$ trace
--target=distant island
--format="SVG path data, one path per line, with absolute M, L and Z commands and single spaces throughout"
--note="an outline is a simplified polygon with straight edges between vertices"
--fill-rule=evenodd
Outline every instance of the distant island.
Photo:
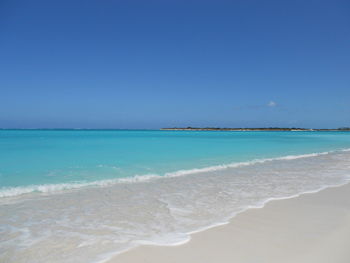
M 207 127 L 202 128 L 198 127 L 176 127 L 172 128 L 162 128 L 159 130 L 165 130 L 186 131 L 350 131 L 350 127 L 345 127 L 333 129 L 321 129 L 301 128 L 294 128 L 296 127 L 290 128 L 273 127 L 263 128 L 227 128 Z

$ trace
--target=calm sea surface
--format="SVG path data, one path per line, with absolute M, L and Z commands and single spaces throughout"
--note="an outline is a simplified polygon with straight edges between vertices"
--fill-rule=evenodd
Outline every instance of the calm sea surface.
M 180 131 L 128 130 L 0 130 L 0 262 L 103 262 L 116 254 L 142 244 L 173 245 L 188 242 L 191 233 L 228 222 L 234 215 L 250 207 L 260 206 L 272 199 L 291 197 L 302 193 L 316 191 L 326 187 L 348 183 L 350 175 L 350 132 L 258 132 Z

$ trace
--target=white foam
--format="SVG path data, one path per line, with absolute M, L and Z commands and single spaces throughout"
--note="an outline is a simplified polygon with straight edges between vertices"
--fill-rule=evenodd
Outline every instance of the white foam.
M 251 161 L 243 162 L 232 163 L 228 164 L 212 166 L 203 168 L 196 168 L 188 170 L 181 170 L 174 172 L 166 173 L 165 176 L 172 177 L 176 176 L 180 176 L 192 174 L 199 173 L 211 172 L 221 170 L 251 165 L 262 163 L 279 160 L 292 160 L 296 159 L 305 158 L 315 157 L 317 156 L 329 154 L 331 152 L 322 152 L 320 153 L 315 153 L 299 155 L 291 155 L 280 157 L 272 158 L 260 159 L 256 159 Z
M 166 173 L 163 176 L 155 174 L 136 175 L 132 177 L 111 179 L 102 180 L 87 182 L 78 182 L 54 184 L 31 185 L 15 187 L 6 187 L 0 188 L 0 198 L 17 196 L 36 192 L 41 193 L 53 193 L 68 190 L 72 190 L 86 187 L 97 186 L 104 187 L 113 185 L 119 183 L 131 183 L 146 182 L 155 179 L 183 176 L 194 174 L 211 172 L 228 169 L 229 168 L 234 168 L 252 165 L 279 160 L 293 160 L 297 159 L 315 157 L 336 152 L 338 151 L 328 151 L 326 152 L 315 153 L 296 155 L 290 155 L 273 158 L 257 159 L 250 161 L 232 163 L 201 168 L 197 168 Z M 346 152 L 350 150 L 350 149 L 337 150 Z
M 59 192 L 65 190 L 69 190 L 92 186 L 101 186 L 101 187 L 113 185 L 117 183 L 127 183 L 145 181 L 149 180 L 153 178 L 162 177 L 158 175 L 145 175 L 141 176 L 137 175 L 130 178 L 122 178 L 105 180 L 101 180 L 89 182 L 81 182 L 69 183 L 53 184 L 33 185 L 17 187 L 8 187 L 0 189 L 0 197 L 11 197 L 34 192 L 46 193 Z
M 87 258 L 94 262 L 106 262 L 114 256 L 140 245 L 175 246 L 184 244 L 190 240 L 193 233 L 226 224 L 236 215 L 251 208 L 260 208 L 270 201 L 296 197 L 302 194 L 316 192 L 326 188 L 349 182 L 350 163 L 348 153 L 337 152 L 328 156 L 329 152 L 285 156 L 204 168 L 180 171 L 165 175 L 166 179 L 162 180 L 163 176 L 151 174 L 129 178 L 124 178 L 83 183 L 53 185 L 35 189 L 49 193 L 73 187 L 79 188 L 83 186 L 114 186 L 107 188 L 89 188 L 83 191 L 71 191 L 66 194 L 41 196 L 28 196 L 34 198 L 25 198 L 26 202 L 13 202 L 3 207 L 0 224 L 14 226 L 14 231 L 4 228 L 4 234 L 11 242 L 1 243 L 5 251 L 16 250 L 16 259 L 27 258 L 27 251 L 40 249 L 31 240 L 39 240 L 44 246 L 44 251 L 49 251 L 51 242 L 57 242 L 65 249 L 70 249 L 71 257 L 76 262 L 86 262 Z M 42 255 L 40 263 L 54 261 L 56 256 L 49 253 Z M 231 169 L 218 174 L 209 172 L 234 167 L 234 176 L 232 176 Z M 209 171 L 206 175 L 181 176 Z M 258 163 L 260 166 L 248 166 Z M 170 179 L 177 176 L 183 177 Z M 296 161 L 289 160 L 301 159 Z
M 184 233 L 180 236 L 175 234 L 171 237 L 165 238 L 159 238 L 155 240 L 134 240 L 130 246 L 130 247 L 124 250 L 112 253 L 111 253 L 101 261 L 97 261 L 100 263 L 109 261 L 112 258 L 117 255 L 125 252 L 135 247 L 144 245 L 163 246 L 179 246 L 187 243 L 191 240 L 191 236 L 194 234 L 205 231 L 210 229 L 229 224 L 232 219 L 236 216 L 250 209 L 260 209 L 266 206 L 266 204 L 272 201 L 282 200 L 296 198 L 301 196 L 307 194 L 317 193 L 321 191 L 329 188 L 338 187 L 345 185 L 349 183 L 348 181 L 342 183 L 320 187 L 319 189 L 308 191 L 301 192 L 297 194 L 292 195 L 283 197 L 269 198 L 262 200 L 258 203 L 254 205 L 247 206 L 243 208 L 239 211 L 233 213 L 223 221 L 217 222 L 207 226 L 199 228 L 195 230 Z

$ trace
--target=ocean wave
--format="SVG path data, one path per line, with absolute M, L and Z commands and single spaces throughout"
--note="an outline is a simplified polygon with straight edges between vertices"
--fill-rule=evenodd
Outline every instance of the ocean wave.
M 12 263 L 25 259 L 29 262 L 38 262 L 37 258 L 29 258 L 27 252 L 36 253 L 37 249 L 44 250 L 39 261 L 44 262 L 73 260 L 77 262 L 107 262 L 116 255 L 142 245 L 171 246 L 181 245 L 188 242 L 193 234 L 218 226 L 227 224 L 233 217 L 251 208 L 260 208 L 270 201 L 297 197 L 303 194 L 317 192 L 326 188 L 342 185 L 350 181 L 349 172 L 350 166 L 349 153 L 336 151 L 297 155 L 293 155 L 215 166 L 199 169 L 186 170 L 160 175 L 150 174 L 124 178 L 83 183 L 52 185 L 36 189 L 50 194 L 43 196 L 27 194 L 21 199 L 4 199 L 0 220 L 5 240 L 2 245 L 6 251 L 15 251 L 16 255 L 12 257 Z M 49 252 L 53 241 L 64 251 L 69 251 L 67 259 Z M 75 191 L 65 191 L 61 194 L 51 194 L 56 191 L 95 185 L 103 187 L 93 187 Z M 213 172 L 217 170 L 225 170 L 217 173 Z M 7 252 L 1 258 L 7 258 Z
M 146 181 L 152 178 L 162 177 L 158 175 L 144 175 L 140 176 L 139 175 L 129 178 L 108 179 L 88 182 L 79 182 L 67 183 L 51 184 L 33 185 L 14 187 L 8 187 L 0 189 L 0 198 L 7 197 L 11 197 L 35 192 L 44 193 L 49 193 L 62 191 L 67 190 L 72 190 L 92 186 L 101 186 L 101 187 L 113 185 L 117 183 L 129 183 L 133 182 Z
M 350 149 L 343 149 L 341 150 L 330 151 L 315 153 L 296 155 L 289 155 L 280 157 L 259 159 L 243 162 L 238 162 L 220 165 L 211 166 L 202 168 L 197 168 L 166 173 L 164 175 L 152 174 L 136 175 L 131 177 L 123 178 L 109 179 L 87 182 L 77 182 L 67 183 L 51 184 L 33 185 L 13 187 L 6 187 L 0 188 L 0 198 L 11 197 L 32 193 L 54 193 L 66 190 L 71 190 L 94 186 L 101 187 L 111 186 L 120 183 L 132 183 L 145 182 L 156 179 L 172 177 L 184 176 L 194 174 L 211 172 L 240 167 L 259 164 L 273 161 L 284 160 L 294 160 L 304 158 L 309 158 L 339 152 L 348 152 Z

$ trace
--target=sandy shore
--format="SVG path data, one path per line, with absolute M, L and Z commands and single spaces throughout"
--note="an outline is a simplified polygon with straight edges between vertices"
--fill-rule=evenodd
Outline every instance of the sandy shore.
M 346 263 L 350 262 L 350 184 L 339 187 L 331 188 L 312 194 L 306 194 L 296 198 L 272 201 L 263 208 L 259 209 L 251 209 L 236 216 L 229 224 L 210 229 L 193 235 L 191 241 L 183 245 L 171 247 L 147 246 L 142 246 L 119 255 L 114 258 L 109 263 L 186 263 L 272 263 Z

